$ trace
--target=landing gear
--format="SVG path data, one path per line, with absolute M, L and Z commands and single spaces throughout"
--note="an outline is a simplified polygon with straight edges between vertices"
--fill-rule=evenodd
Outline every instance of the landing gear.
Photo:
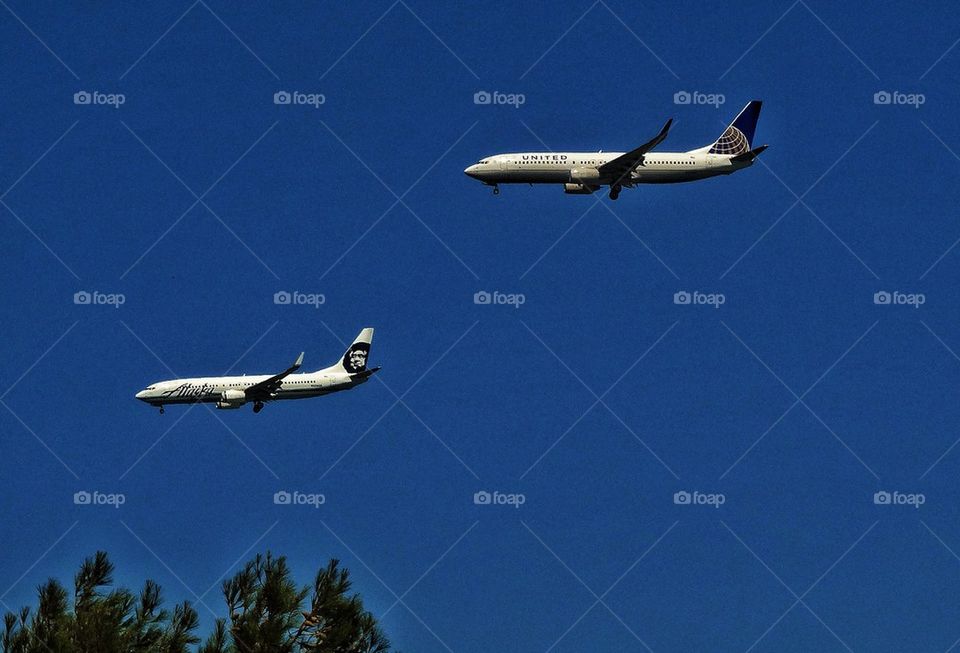
M 258 413 L 263 409 L 264 405 L 262 401 L 256 401 L 253 405 L 253 411 L 254 413 Z
M 498 195 L 500 194 L 500 190 L 498 186 L 494 184 L 493 189 L 493 193 L 494 195 Z
M 611 187 L 609 194 L 609 198 L 612 200 L 617 200 L 619 196 L 621 190 L 621 186 L 615 185 Z
M 165 413 L 165 410 L 163 405 L 160 405 L 159 408 L 159 412 L 161 415 Z

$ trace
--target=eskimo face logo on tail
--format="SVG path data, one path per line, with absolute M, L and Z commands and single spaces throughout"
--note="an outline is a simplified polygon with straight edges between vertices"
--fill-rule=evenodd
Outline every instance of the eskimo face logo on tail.
M 370 347 L 369 343 L 354 343 L 343 357 L 343 365 L 348 373 L 357 373 L 365 370 Z
M 721 136 L 711 148 L 709 154 L 736 155 L 748 152 L 750 147 L 746 137 L 739 129 L 731 125 L 724 132 Z

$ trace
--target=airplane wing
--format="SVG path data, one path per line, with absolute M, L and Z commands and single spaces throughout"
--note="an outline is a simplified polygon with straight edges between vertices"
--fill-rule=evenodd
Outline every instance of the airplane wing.
M 617 184 L 630 181 L 630 176 L 635 167 L 643 165 L 644 155 L 662 142 L 666 138 L 673 119 L 669 119 L 656 137 L 643 145 L 612 160 L 602 165 L 598 169 L 604 176 L 614 179 Z
M 255 384 L 246 389 L 246 395 L 248 400 L 266 400 L 271 399 L 285 377 L 301 368 L 304 355 L 302 351 L 295 363 L 290 367 L 284 371 L 265 380 Z

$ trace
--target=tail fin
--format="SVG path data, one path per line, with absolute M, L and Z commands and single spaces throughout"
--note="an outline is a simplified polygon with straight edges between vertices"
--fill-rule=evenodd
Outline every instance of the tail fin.
M 367 361 L 374 333 L 374 328 L 363 328 L 359 334 L 337 363 L 326 369 L 332 372 L 342 372 L 353 374 L 366 371 Z
M 762 103 L 758 100 L 753 100 L 748 103 L 726 129 L 717 141 L 712 144 L 709 149 L 709 154 L 734 155 L 739 155 L 750 151 L 751 149 Z

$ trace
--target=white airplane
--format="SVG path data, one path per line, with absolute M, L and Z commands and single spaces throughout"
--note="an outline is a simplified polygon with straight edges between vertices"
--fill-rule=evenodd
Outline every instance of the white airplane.
M 301 367 L 304 356 L 303 352 L 291 367 L 277 375 L 207 377 L 170 380 L 154 383 L 136 394 L 136 398 L 160 409 L 163 414 L 165 404 L 201 403 L 215 403 L 218 409 L 237 409 L 249 402 L 253 402 L 253 413 L 260 413 L 266 401 L 309 398 L 349 389 L 366 382 L 380 367 L 368 369 L 366 365 L 374 332 L 374 328 L 364 328 L 336 364 L 312 373 L 293 374 Z
M 629 152 L 529 152 L 492 155 L 466 168 L 463 173 L 493 187 L 494 194 L 499 194 L 499 183 L 561 183 L 566 194 L 592 194 L 605 184 L 610 187 L 609 197 L 616 201 L 622 188 L 647 183 L 674 183 L 698 180 L 713 176 L 730 174 L 751 165 L 767 145 L 751 149 L 762 102 L 755 100 L 748 103 L 714 143 L 688 152 L 650 152 L 666 138 L 673 119 L 668 120 L 658 135 L 647 143 Z

